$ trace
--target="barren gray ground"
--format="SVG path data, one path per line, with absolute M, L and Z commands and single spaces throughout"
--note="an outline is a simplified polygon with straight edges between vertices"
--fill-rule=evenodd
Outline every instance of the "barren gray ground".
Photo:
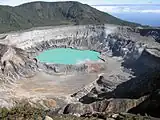
M 126 112 L 131 108 L 135 107 L 145 99 L 144 93 L 149 91 L 152 87 L 152 81 L 149 81 L 149 86 L 147 79 L 137 77 L 143 73 L 147 73 L 156 68 L 160 69 L 159 48 L 160 44 L 151 36 L 142 36 L 137 28 L 132 28 L 124 26 L 106 25 L 88 25 L 86 26 L 62 26 L 52 27 L 36 28 L 24 31 L 14 32 L 3 34 L 0 35 L 1 62 L 0 64 L 2 76 L 5 78 L 1 80 L 2 83 L 0 89 L 0 106 L 10 107 L 14 106 L 15 101 L 27 100 L 31 103 L 37 106 L 41 105 L 46 108 L 60 108 L 61 113 L 65 112 L 63 108 L 66 108 L 68 113 L 74 115 L 84 115 L 88 109 L 90 113 L 101 112 L 101 108 L 106 112 Z M 93 50 L 101 53 L 101 60 L 96 62 L 92 62 L 79 65 L 63 65 L 42 63 L 34 58 L 41 52 L 48 49 L 53 49 L 57 48 L 68 48 L 84 50 L 85 49 Z M 69 109 L 67 105 L 71 106 Z M 96 107 L 94 110 L 94 104 Z
M 60 74 L 50 75 L 46 73 L 42 72 L 38 72 L 33 78 L 25 79 L 20 80 L 16 82 L 17 84 L 14 90 L 15 92 L 15 96 L 18 97 L 27 97 L 29 98 L 35 96 L 42 97 L 53 96 L 67 96 L 74 93 L 78 91 L 84 87 L 88 85 L 97 79 L 99 74 L 103 74 L 101 72 L 97 73 L 80 73 L 70 74 L 72 73 Z M 124 75 L 126 79 L 129 75 L 128 73 L 124 73 L 122 70 L 120 63 L 117 58 L 109 58 L 108 56 L 107 61 L 107 62 L 103 64 L 107 64 L 107 69 L 104 71 L 103 72 L 104 77 L 109 79 L 109 76 L 113 75 Z M 119 81 L 120 83 L 119 78 L 116 82 L 116 76 L 115 79 L 110 79 L 112 83 L 118 84 Z

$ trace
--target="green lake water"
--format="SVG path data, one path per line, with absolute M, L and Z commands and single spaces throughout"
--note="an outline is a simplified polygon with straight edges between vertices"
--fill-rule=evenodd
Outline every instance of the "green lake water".
M 37 56 L 37 59 L 42 62 L 50 63 L 65 64 L 75 64 L 80 63 L 87 60 L 95 61 L 99 60 L 98 55 L 99 57 L 100 53 L 94 51 L 86 50 L 79 50 L 68 48 L 58 48 L 54 49 L 51 49 L 44 51 Z

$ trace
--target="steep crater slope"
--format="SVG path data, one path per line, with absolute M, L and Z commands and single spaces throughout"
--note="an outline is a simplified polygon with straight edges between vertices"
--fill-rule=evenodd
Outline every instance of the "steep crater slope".
M 18 79 L 20 77 L 31 77 L 35 70 L 36 72 L 37 70 L 37 64 L 36 66 L 37 62 L 36 59 L 32 58 L 27 52 L 19 48 L 13 47 L 15 46 L 10 46 L 2 44 L 0 44 L 0 56 L 1 54 L 0 61 L 0 69 L 1 67 L 0 71 L 2 75 L 3 74 L 14 79 Z
M 52 27 L 35 29 L 28 31 L 21 32 L 15 33 L 10 33 L 7 35 L 2 35 L 2 37 L 1 43 L 2 43 L 18 47 L 28 51 L 29 52 L 34 56 L 45 50 L 53 48 L 57 48 L 61 47 L 65 48 L 86 49 L 93 50 L 101 53 L 101 57 L 105 62 L 106 56 L 115 57 L 119 57 L 124 60 L 122 65 L 126 67 L 131 67 L 131 64 L 137 63 L 137 61 L 141 58 L 150 56 L 157 57 L 159 56 L 159 47 L 160 45 L 154 40 L 157 40 L 150 37 L 142 36 L 142 30 L 137 28 L 138 29 L 128 27 L 124 27 L 112 25 L 88 25 L 86 26 L 72 26 L 56 27 Z M 147 60 L 140 60 L 142 61 L 146 61 L 146 66 L 151 67 L 153 66 L 148 64 L 147 65 Z M 145 73 L 145 69 L 142 68 Z M 157 63 L 156 61 L 155 64 Z
M 143 36 L 150 36 L 154 38 L 152 39 L 154 39 L 158 42 L 160 42 L 160 30 L 158 27 L 157 29 L 155 28 L 146 29 L 148 28 L 144 29 L 140 29 L 140 34 Z
M 134 28 L 111 25 L 105 25 L 97 25 L 75 26 L 68 26 L 52 27 L 38 28 L 20 32 L 16 32 L 5 34 L 1 34 L 1 43 L 16 47 L 16 49 L 22 49 L 28 52 L 33 57 L 45 50 L 60 47 L 66 48 L 83 49 L 95 50 L 101 53 L 101 57 L 105 62 L 97 62 L 92 64 L 99 64 L 101 69 L 97 72 L 88 70 L 92 67 L 86 64 L 78 65 L 67 65 L 51 64 L 41 63 L 37 62 L 38 67 L 42 72 L 41 76 L 36 75 L 27 81 L 20 82 L 20 84 L 28 85 L 27 87 L 25 86 L 23 90 L 28 91 L 35 95 L 35 96 L 56 99 L 55 95 L 61 94 L 63 100 L 63 105 L 58 106 L 64 108 L 57 111 L 60 113 L 77 115 L 81 116 L 86 115 L 86 113 L 92 114 L 102 112 L 123 112 L 132 111 L 134 112 L 138 105 L 145 101 L 149 101 L 146 98 L 159 88 L 158 79 L 152 78 L 154 72 L 159 72 L 160 66 L 160 57 L 159 59 L 160 51 L 160 44 L 150 37 L 142 36 L 139 29 Z M 46 73 L 50 75 L 52 81 L 46 82 L 47 77 Z M 51 89 L 56 87 L 58 88 L 64 88 L 57 91 L 57 89 Z M 98 77 L 97 79 L 97 75 L 101 73 L 103 73 Z M 71 91 L 66 92 L 70 87 Z M 50 89 L 46 90 L 48 85 Z M 37 83 L 41 80 L 40 84 Z M 29 86 L 29 83 L 33 84 Z M 69 86 L 64 86 L 67 84 Z M 65 94 L 63 93 L 65 89 Z M 135 107 L 135 109 L 131 108 Z

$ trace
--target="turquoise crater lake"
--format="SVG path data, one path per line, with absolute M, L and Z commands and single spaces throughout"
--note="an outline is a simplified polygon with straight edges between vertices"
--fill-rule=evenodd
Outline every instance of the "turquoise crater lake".
M 100 53 L 94 51 L 86 50 L 79 50 L 68 48 L 54 48 L 56 49 L 51 49 L 44 51 L 37 56 L 37 59 L 42 62 L 50 63 L 65 64 L 75 64 L 83 62 L 87 60 L 95 61 L 99 60 L 98 56 L 100 56 Z

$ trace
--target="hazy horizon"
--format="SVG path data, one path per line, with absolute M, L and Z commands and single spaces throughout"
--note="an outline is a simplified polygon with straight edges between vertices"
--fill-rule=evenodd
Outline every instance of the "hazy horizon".
M 76 0 L 79 2 L 86 4 L 88 4 L 95 8 L 99 10 L 110 14 L 121 19 L 128 21 L 139 23 L 144 25 L 159 26 L 160 26 L 160 0 L 140 0 L 142 1 L 136 0 L 122 0 L 124 1 L 118 0 L 114 0 L 110 1 L 108 0 L 104 1 L 90 0 Z M 34 0 L 0 0 L 0 4 L 3 5 L 8 5 L 12 6 L 19 5 L 24 3 L 36 1 Z M 42 1 L 50 2 L 63 1 L 67 1 L 65 0 L 43 0 Z
M 100 1 L 94 0 L 68 0 L 71 1 L 77 1 L 85 4 L 94 5 L 99 5 L 114 4 L 160 4 L 160 1 L 158 0 L 122 0 L 124 1 L 120 0 L 111 0 L 113 1 L 109 0 L 98 0 Z M 3 5 L 9 5 L 13 6 L 18 5 L 29 2 L 38 1 L 54 2 L 59 1 L 68 1 L 66 0 L 0 0 L 0 4 Z
M 160 4 L 111 4 L 109 5 L 95 5 L 91 6 L 99 10 L 110 14 L 121 19 L 128 21 L 139 23 L 145 25 L 156 26 L 154 27 L 159 26 L 160 26 Z

